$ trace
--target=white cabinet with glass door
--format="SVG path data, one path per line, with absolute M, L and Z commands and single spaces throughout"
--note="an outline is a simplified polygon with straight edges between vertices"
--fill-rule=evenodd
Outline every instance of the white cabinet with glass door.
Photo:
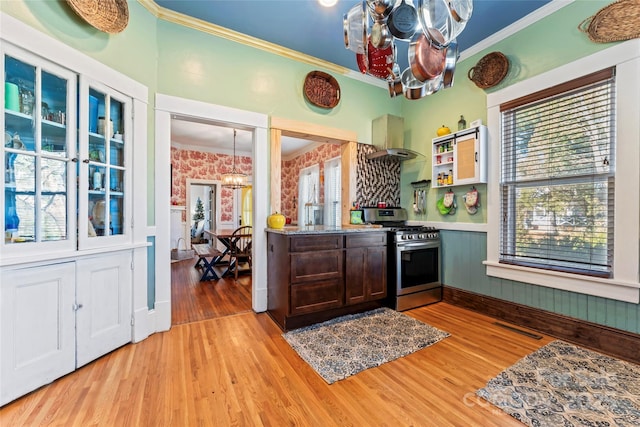
M 81 114 L 79 121 L 79 192 L 79 234 L 79 249 L 98 247 L 126 242 L 131 240 L 129 202 L 129 172 L 127 168 L 131 163 L 129 138 L 131 134 L 131 100 L 114 90 L 80 76 L 80 110 L 89 114 Z
M 5 135 L 3 168 L 4 180 L 3 204 L 4 208 L 3 224 L 5 235 L 2 244 L 14 255 L 61 250 L 76 250 L 75 229 L 75 200 L 76 196 L 74 163 L 76 142 L 76 78 L 75 73 L 8 45 L 3 48 L 3 60 L 5 79 L 5 108 L 1 120 Z
M 2 195 L 4 239 L 0 242 L 0 264 L 2 268 L 0 287 L 0 378 L 0 405 L 53 380 L 94 359 L 130 341 L 132 336 L 132 279 L 135 262 L 132 255 L 131 207 L 131 171 L 132 99 L 57 64 L 3 41 L 1 46 L 5 96 L 0 122 L 5 134 L 5 142 L 2 146 L 4 186 Z

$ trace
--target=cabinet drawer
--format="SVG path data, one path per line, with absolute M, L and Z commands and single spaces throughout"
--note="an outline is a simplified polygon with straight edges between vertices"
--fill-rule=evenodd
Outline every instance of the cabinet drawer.
M 342 249 L 342 235 L 318 235 L 314 235 L 291 237 L 290 252 L 303 252 L 323 250 Z
M 344 288 L 342 278 L 333 279 L 301 284 L 295 284 L 291 286 L 291 300 L 290 307 L 291 315 L 297 315 L 326 310 L 342 306 Z
M 378 233 L 355 233 L 346 235 L 345 246 L 347 248 L 361 247 L 382 246 L 386 246 L 387 242 L 387 236 L 386 232 L 382 232 Z
M 324 280 L 342 277 L 343 255 L 342 250 L 335 250 L 331 251 L 323 251 L 303 253 L 293 253 L 290 255 L 291 269 L 291 283 L 307 281 Z

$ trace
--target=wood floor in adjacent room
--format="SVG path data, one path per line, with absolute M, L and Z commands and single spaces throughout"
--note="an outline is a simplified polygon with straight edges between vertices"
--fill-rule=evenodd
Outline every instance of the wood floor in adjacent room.
M 519 422 L 474 395 L 491 378 L 524 356 L 551 341 L 549 337 L 536 340 L 494 325 L 494 319 L 444 303 L 438 303 L 404 312 L 409 315 L 448 332 L 451 336 L 432 346 L 405 357 L 368 370 L 328 386 L 286 343 L 276 325 L 266 313 L 257 314 L 249 309 L 226 315 L 231 310 L 221 296 L 219 306 L 208 307 L 209 301 L 199 305 L 197 301 L 183 301 L 174 314 L 175 324 L 170 331 L 153 335 L 140 343 L 127 345 L 54 382 L 0 409 L 0 426 L 60 425 L 68 426 L 407 426 L 523 426 Z M 236 293 L 251 285 L 231 284 L 233 279 L 225 279 L 225 285 L 213 282 L 197 283 L 202 289 L 193 289 L 194 295 L 207 294 L 201 298 L 216 302 L 226 285 Z
M 194 267 L 197 258 L 171 263 L 172 325 L 180 324 L 226 316 L 243 312 L 251 311 L 252 307 L 251 300 L 251 274 L 240 274 L 237 281 L 229 274 L 218 280 L 200 281 L 201 270 Z M 216 269 L 220 276 L 223 271 Z

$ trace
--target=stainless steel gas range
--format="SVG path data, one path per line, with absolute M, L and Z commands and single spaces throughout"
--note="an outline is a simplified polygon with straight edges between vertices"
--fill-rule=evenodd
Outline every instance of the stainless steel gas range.
M 363 208 L 365 222 L 382 225 L 389 228 L 388 234 L 388 261 L 387 265 L 388 277 L 388 302 L 390 306 L 398 311 L 402 311 L 440 301 L 442 297 L 442 290 L 440 260 L 440 231 L 432 227 L 407 225 L 407 211 L 402 208 Z

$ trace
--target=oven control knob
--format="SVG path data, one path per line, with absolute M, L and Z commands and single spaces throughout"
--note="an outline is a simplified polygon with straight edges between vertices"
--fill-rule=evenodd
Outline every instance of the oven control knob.
M 413 235 L 407 235 L 407 239 L 411 240 L 412 238 L 413 240 Z
M 425 239 L 426 237 L 426 235 L 422 234 L 420 234 L 419 237 L 421 239 Z
M 407 236 L 406 235 L 402 235 L 401 238 L 402 240 L 406 240 Z

